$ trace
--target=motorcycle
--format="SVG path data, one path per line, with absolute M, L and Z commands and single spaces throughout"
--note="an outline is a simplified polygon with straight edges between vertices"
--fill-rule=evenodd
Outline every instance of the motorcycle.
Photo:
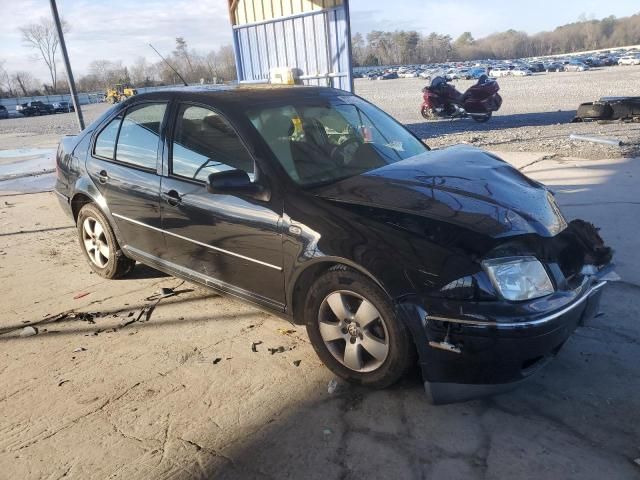
M 446 77 L 438 75 L 432 78 L 430 85 L 422 89 L 424 101 L 421 108 L 421 115 L 428 120 L 439 118 L 465 118 L 470 117 L 479 122 L 487 122 L 491 117 L 493 112 L 500 109 L 502 102 L 502 97 L 498 94 L 499 86 L 496 80 L 491 79 L 486 75 L 482 75 L 476 84 L 472 85 L 464 94 L 451 85 Z

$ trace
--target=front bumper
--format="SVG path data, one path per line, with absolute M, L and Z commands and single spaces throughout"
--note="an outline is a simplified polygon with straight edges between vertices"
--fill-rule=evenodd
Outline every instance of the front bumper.
M 491 311 L 491 305 L 478 309 L 482 314 L 445 315 L 428 312 L 419 303 L 407 302 L 399 305 L 400 312 L 412 331 L 418 350 L 425 388 L 431 402 L 437 404 L 466 400 L 509 390 L 538 371 L 556 355 L 577 326 L 598 312 L 601 294 L 606 282 L 603 277 L 612 270 L 613 265 L 597 275 L 586 277 L 578 288 L 570 292 L 562 292 L 515 309 L 517 313 L 509 318 L 504 310 L 492 318 L 486 313 Z

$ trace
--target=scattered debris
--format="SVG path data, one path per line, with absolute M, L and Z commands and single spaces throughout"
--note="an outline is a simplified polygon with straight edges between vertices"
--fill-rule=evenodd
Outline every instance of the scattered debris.
M 591 136 L 572 134 L 569 136 L 570 140 L 581 141 L 596 143 L 613 146 L 621 146 L 624 144 L 621 140 L 610 138 Z
M 69 382 L 69 380 L 63 380 L 58 383 L 58 387 L 62 386 L 64 384 Z
M 278 328 L 278 332 L 282 335 L 290 335 L 296 333 L 296 330 L 284 328 Z
M 294 362 L 293 360 L 293 365 L 297 367 L 299 367 L 301 363 L 301 360 L 295 360 Z
M 257 341 L 259 342 L 252 342 L 251 346 L 251 350 L 254 352 L 257 352 L 257 346 L 262 344 L 263 342 L 261 341 Z
M 338 382 L 335 378 L 329 381 L 327 390 L 330 395 L 334 393 L 335 393 L 336 390 L 338 386 Z
M 219 363 L 222 359 L 223 358 L 218 357 L 214 359 L 212 363 L 215 365 Z
M 20 337 L 28 337 L 33 336 L 38 334 L 38 330 L 36 328 L 29 326 L 23 328 L 20 334 Z
M 73 353 L 75 353 L 82 352 L 88 350 L 84 347 L 79 347 L 75 349 L 74 348 Z
M 95 324 L 94 318 L 101 316 L 99 313 L 79 312 L 71 312 L 73 313 L 65 314 L 63 317 L 57 318 L 53 321 L 57 321 L 68 318 L 71 319 L 75 319 L 88 322 L 90 324 Z
M 92 292 L 81 292 L 77 294 L 73 297 L 74 301 L 75 299 L 79 299 L 89 295 Z
M 276 348 L 268 348 L 268 351 L 273 355 L 276 353 L 281 353 L 285 352 L 285 348 L 282 346 L 280 346 Z

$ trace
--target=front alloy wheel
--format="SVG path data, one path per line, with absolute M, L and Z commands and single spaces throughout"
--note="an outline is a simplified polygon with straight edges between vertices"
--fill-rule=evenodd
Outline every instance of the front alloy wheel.
M 325 298 L 320 307 L 318 320 L 320 333 L 327 349 L 342 364 L 355 372 L 367 372 L 375 370 L 383 364 L 389 353 L 389 337 L 385 321 L 374 305 L 362 296 L 350 291 L 342 290 L 330 294 Z
M 397 317 L 392 301 L 379 285 L 367 277 L 342 265 L 338 265 L 331 268 L 317 279 L 307 292 L 303 315 L 309 337 L 316 353 L 326 366 L 336 374 L 348 381 L 362 385 L 377 388 L 385 388 L 398 381 L 415 362 L 415 349 L 408 330 L 403 321 Z

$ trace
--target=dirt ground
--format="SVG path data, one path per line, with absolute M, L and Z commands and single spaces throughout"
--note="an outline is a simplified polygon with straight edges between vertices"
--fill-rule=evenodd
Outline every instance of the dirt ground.
M 517 141 L 499 154 L 534 178 L 551 185 L 567 218 L 589 218 L 602 228 L 602 235 L 616 250 L 616 262 L 623 281 L 609 285 L 604 291 L 602 314 L 578 329 L 556 359 L 528 384 L 501 396 L 435 408 L 427 403 L 418 371 L 388 391 L 369 391 L 340 382 L 336 393 L 328 394 L 327 383 L 334 377 L 318 360 L 302 330 L 243 303 L 138 265 L 130 278 L 110 282 L 94 276 L 80 253 L 74 227 L 50 192 L 51 174 L 24 178 L 21 185 L 0 180 L 0 436 L 0 479 L 190 479 L 195 478 L 320 479 L 399 478 L 432 479 L 639 479 L 640 437 L 640 302 L 640 259 L 636 251 L 640 212 L 637 181 L 640 176 L 640 159 L 620 156 L 595 160 L 519 150 Z M 0 130 L 0 150 L 30 146 L 50 147 L 55 133 L 27 134 Z M 28 325 L 38 330 L 36 335 L 24 336 Z M 445 121 L 436 128 L 456 125 Z

